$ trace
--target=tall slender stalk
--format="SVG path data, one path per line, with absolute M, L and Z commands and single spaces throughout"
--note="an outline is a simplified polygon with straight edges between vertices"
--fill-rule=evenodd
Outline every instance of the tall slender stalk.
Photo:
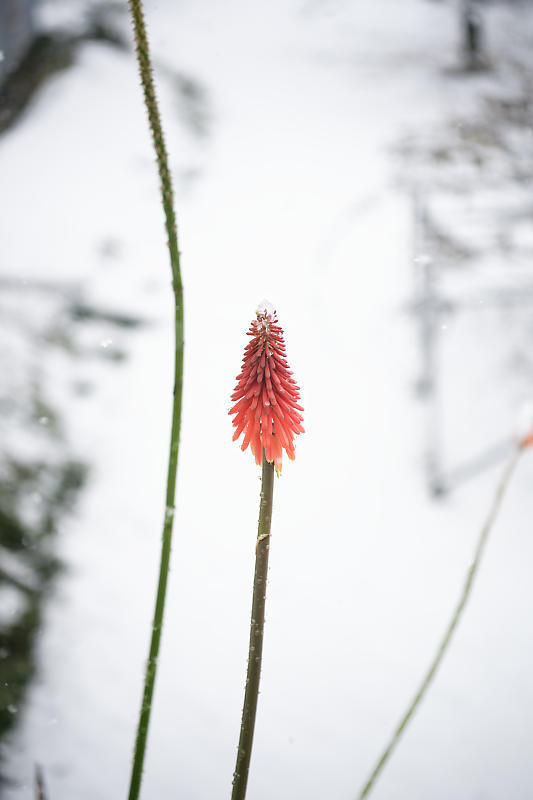
M 256 558 L 251 616 L 248 665 L 240 734 L 236 764 L 233 780 L 232 800 L 245 800 L 253 741 L 261 670 L 267 578 L 270 538 L 274 474 L 274 464 L 267 462 L 263 449 L 261 494 L 256 551 Z
M 358 797 L 362 800 L 368 796 L 381 772 L 399 741 L 403 733 L 427 691 L 440 665 L 459 622 L 470 595 L 473 583 L 483 555 L 489 535 L 495 521 L 508 485 L 525 444 L 521 444 L 514 452 L 506 467 L 496 490 L 488 516 L 481 530 L 473 560 L 466 576 L 465 582 L 459 600 L 433 660 L 418 690 L 367 781 Z
M 180 435 L 183 375 L 184 330 L 183 309 L 183 291 L 180 268 L 180 261 L 172 184 L 158 106 L 154 87 L 148 41 L 144 19 L 141 0 L 128 0 L 133 23 L 139 69 L 160 178 L 161 198 L 164 214 L 170 260 L 175 309 L 175 343 L 173 400 L 166 494 L 159 576 L 148 659 L 146 667 L 142 702 L 139 717 L 129 790 L 129 800 L 137 800 L 140 792 L 145 752 L 157 666 L 164 612 L 175 507 L 175 495 Z

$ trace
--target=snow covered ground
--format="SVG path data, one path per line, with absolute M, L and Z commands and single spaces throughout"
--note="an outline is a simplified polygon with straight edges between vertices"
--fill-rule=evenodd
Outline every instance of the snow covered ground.
M 502 465 L 498 465 L 436 503 L 425 492 L 424 464 L 426 414 L 412 392 L 420 360 L 415 325 L 405 311 L 414 291 L 413 246 L 412 205 L 395 148 L 407 134 L 443 127 L 453 116 L 470 114 L 488 90 L 508 90 L 505 70 L 460 77 L 445 68 L 458 60 L 455 9 L 418 0 L 336 0 L 266 3 L 161 0 L 145 3 L 176 190 L 186 307 L 186 356 L 182 446 L 170 588 L 145 775 L 144 797 L 202 799 L 229 796 L 239 727 L 246 660 L 259 488 L 258 469 L 232 442 L 228 405 L 254 309 L 265 296 L 275 305 L 286 334 L 288 358 L 302 390 L 306 432 L 297 443 L 297 457 L 276 483 L 263 675 L 249 790 L 249 800 L 354 799 L 423 673 L 450 615 Z M 2 271 L 9 278 L 73 285 L 85 304 L 144 319 L 145 327 L 112 333 L 104 326 L 85 326 L 83 346 L 95 352 L 112 347 L 127 354 L 122 361 L 53 362 L 50 390 L 85 380 L 94 390 L 69 395 L 61 410 L 68 439 L 92 469 L 75 514 L 62 525 L 57 549 L 67 568 L 49 602 L 38 648 L 38 672 L 5 753 L 13 783 L 3 791 L 6 800 L 29 798 L 34 762 L 44 767 L 51 800 L 93 800 L 126 796 L 159 553 L 172 379 L 172 300 L 154 160 L 133 56 L 102 44 L 86 44 L 73 68 L 49 81 L 20 122 L 0 139 Z M 533 650 L 531 646 L 533 457 L 525 456 L 509 492 L 468 610 L 436 683 L 375 790 L 376 800 L 529 799 L 533 792 Z M 452 455 L 463 456 L 512 433 L 528 381 L 493 366 L 505 354 L 513 315 L 487 311 L 450 318 L 444 331 L 442 379 L 453 394 L 441 432 Z M 495 65 L 513 37 L 533 29 L 532 15 L 494 9 L 488 18 Z M 80 5 L 53 3 L 43 9 L 46 25 L 75 16 Z M 21 314 L 40 313 L 21 301 Z

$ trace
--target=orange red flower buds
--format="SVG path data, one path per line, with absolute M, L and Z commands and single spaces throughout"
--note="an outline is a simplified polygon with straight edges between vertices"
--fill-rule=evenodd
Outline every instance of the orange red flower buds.
M 528 447 L 533 445 L 533 432 L 531 432 L 528 436 L 524 437 L 521 441 L 520 446 L 524 448 Z
M 274 463 L 277 473 L 281 472 L 283 448 L 290 459 L 294 459 L 294 436 L 305 431 L 302 425 L 303 418 L 300 413 L 303 409 L 298 403 L 300 392 L 286 361 L 283 331 L 278 323 L 276 312 L 265 307 L 258 310 L 248 332 L 252 338 L 245 348 L 241 373 L 237 377 L 237 385 L 231 399 L 236 402 L 229 413 L 234 414 L 233 425 L 236 429 L 233 436 L 234 442 L 244 433 L 241 449 L 245 451 L 249 444 L 258 466 L 262 463 L 262 453 L 264 448 L 266 460 Z

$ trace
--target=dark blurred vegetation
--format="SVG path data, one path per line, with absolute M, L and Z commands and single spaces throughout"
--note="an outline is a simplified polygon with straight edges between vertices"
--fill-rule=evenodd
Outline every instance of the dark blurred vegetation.
M 91 372 L 91 364 L 96 360 L 115 370 L 127 357 L 123 341 L 143 324 L 138 317 L 108 308 L 102 309 L 84 301 L 81 291 L 76 285 L 0 278 L 0 338 L 9 342 L 9 350 L 0 347 L 0 364 L 8 377 L 0 389 L 0 418 L 9 435 L 4 438 L 0 461 L 0 739 L 15 724 L 28 684 L 38 669 L 35 647 L 47 597 L 62 566 L 56 554 L 56 537 L 66 517 L 73 512 L 77 498 L 87 479 L 89 465 L 76 454 L 65 413 L 78 397 L 82 399 L 98 389 L 94 382 L 102 372 Z M 0 779 L 9 766 L 0 762 Z
M 4 439 L 0 453 L 0 648 L 0 739 L 13 727 L 17 720 L 27 686 L 37 670 L 35 646 L 43 615 L 44 602 L 61 567 L 55 551 L 55 536 L 64 516 L 70 512 L 87 476 L 88 465 L 73 455 L 64 428 L 61 409 L 48 400 L 46 360 L 55 350 L 67 361 L 94 357 L 95 352 L 78 343 L 76 332 L 80 327 L 95 326 L 106 334 L 111 330 L 136 328 L 140 322 L 137 318 L 90 306 L 70 287 L 10 278 L 3 276 L 0 287 L 0 326 L 11 349 L 0 350 L 1 369 L 7 375 L 20 373 L 23 379 L 5 380 L 0 393 L 0 412 L 5 429 L 14 434 L 13 441 Z M 0 48 L 2 55 L 0 78 L 0 134 L 10 128 L 27 108 L 34 95 L 48 78 L 74 64 L 78 47 L 86 41 L 97 41 L 125 49 L 126 43 L 113 23 L 116 4 L 108 3 L 93 5 L 75 33 L 63 30 L 39 32 L 34 23 L 35 1 L 7 0 L 0 7 Z M 119 348 L 107 345 L 95 354 L 111 363 L 120 363 L 126 354 Z M 92 391 L 90 382 L 72 382 L 71 390 L 80 396 Z M 17 431 L 34 446 L 17 448 Z M 7 764 L 0 763 L 0 780 L 5 780 Z M 13 274 L 15 265 L 3 264 L 6 274 Z
M 81 30 L 75 34 L 64 31 L 37 33 L 30 39 L 0 86 L 0 133 L 8 128 L 24 110 L 35 92 L 48 77 L 72 65 L 74 61 L 77 48 L 83 43 L 89 41 L 99 41 L 121 48 L 126 48 L 126 43 L 122 36 L 109 20 L 109 6 L 104 4 L 95 6 L 85 21 Z
M 42 601 L 51 580 L 60 567 L 49 541 L 56 530 L 58 519 L 71 505 L 84 480 L 86 469 L 82 462 L 66 461 L 59 465 L 52 465 L 44 461 L 19 461 L 7 459 L 3 461 L 0 483 L 0 546 L 3 558 L 0 570 L 0 590 L 4 591 L 7 586 L 17 598 L 12 620 L 0 622 L 0 737 L 13 724 L 27 684 L 34 672 L 33 651 L 34 638 L 40 624 Z M 30 525 L 20 511 L 31 496 L 41 498 L 39 519 Z

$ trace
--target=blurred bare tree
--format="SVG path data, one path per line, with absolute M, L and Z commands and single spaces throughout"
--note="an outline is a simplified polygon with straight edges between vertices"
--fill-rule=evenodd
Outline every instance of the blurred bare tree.
M 35 8 L 38 0 L 2 0 L 0 7 L 0 81 L 17 67 L 29 48 L 35 34 Z

